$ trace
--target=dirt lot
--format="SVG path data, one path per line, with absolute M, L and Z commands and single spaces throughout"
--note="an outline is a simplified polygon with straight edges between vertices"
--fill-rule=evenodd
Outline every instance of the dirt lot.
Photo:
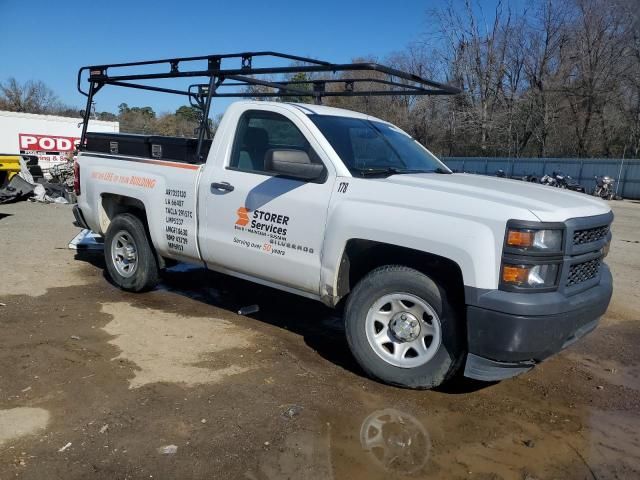
M 106 478 L 374 479 L 378 478 L 565 479 L 640 479 L 640 202 L 614 202 L 614 238 L 609 259 L 615 278 L 615 297 L 606 317 L 594 334 L 524 376 L 493 385 L 468 384 L 434 392 L 408 391 L 382 385 L 365 378 L 347 351 L 339 320 L 320 304 L 229 278 L 181 266 L 168 273 L 161 288 L 142 296 L 120 292 L 104 279 L 100 256 L 77 256 L 65 247 L 75 234 L 70 207 L 24 203 L 0 207 L 0 421 L 0 479 Z M 259 303 L 261 311 L 248 317 L 236 315 L 239 306 Z M 162 453 L 167 446 L 177 446 L 176 453 Z

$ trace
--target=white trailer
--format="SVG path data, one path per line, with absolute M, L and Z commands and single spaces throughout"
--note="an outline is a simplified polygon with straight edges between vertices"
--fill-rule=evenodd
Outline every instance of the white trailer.
M 80 139 L 82 128 L 82 119 L 49 115 L 45 115 L 15 112 L 0 111 L 0 153 L 37 155 L 38 163 L 45 172 L 54 165 L 65 162 L 72 153 Z M 90 120 L 88 128 L 92 131 L 114 133 L 119 133 L 119 122 L 108 121 Z

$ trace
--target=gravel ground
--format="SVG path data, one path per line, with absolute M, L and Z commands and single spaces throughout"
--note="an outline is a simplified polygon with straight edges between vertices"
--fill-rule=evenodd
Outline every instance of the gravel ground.
M 25 203 L 0 206 L 0 326 L 0 479 L 147 478 L 342 479 L 412 478 L 475 479 L 640 479 L 640 225 L 640 202 L 611 202 L 616 215 L 613 243 L 608 261 L 614 273 L 615 297 L 599 328 L 587 338 L 523 376 L 492 385 L 466 382 L 440 391 L 407 391 L 367 380 L 349 355 L 339 318 L 317 303 L 201 270 L 180 266 L 167 273 L 161 287 L 145 295 L 120 292 L 105 279 L 100 256 L 75 255 L 66 245 L 78 230 L 71 225 L 71 207 Z M 260 304 L 260 312 L 246 317 L 235 313 L 241 305 Z

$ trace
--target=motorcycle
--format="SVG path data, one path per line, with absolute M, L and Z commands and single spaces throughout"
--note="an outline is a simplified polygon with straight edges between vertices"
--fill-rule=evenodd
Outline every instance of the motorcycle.
M 582 193 L 586 193 L 585 188 L 575 180 L 571 176 L 560 173 L 553 172 L 553 175 L 556 180 L 558 188 L 563 188 Z
M 540 180 L 540 184 L 554 187 L 558 187 L 558 183 L 554 176 L 546 174 L 542 176 Z
M 551 175 L 545 175 L 541 178 L 540 183 L 546 185 L 570 190 L 582 193 L 586 193 L 585 188 L 570 176 L 562 173 L 554 171 Z
M 595 176 L 596 186 L 594 190 L 593 195 L 602 199 L 609 200 L 614 199 L 615 195 L 615 188 L 614 190 L 615 181 L 612 177 L 606 176 Z
M 503 172 L 505 171 L 501 169 L 496 171 L 496 176 L 500 178 L 510 178 L 512 179 L 527 182 L 536 183 L 540 182 L 537 176 L 533 174 L 529 174 L 522 176 L 515 176 L 507 177 L 505 172 Z
M 533 174 L 529 174 L 516 178 L 522 181 L 533 183 L 539 183 L 539 180 L 537 176 Z

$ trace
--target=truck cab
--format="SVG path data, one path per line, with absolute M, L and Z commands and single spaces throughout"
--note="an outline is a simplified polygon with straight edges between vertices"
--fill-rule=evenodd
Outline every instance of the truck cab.
M 113 281 L 123 289 L 142 292 L 155 287 L 168 261 L 183 261 L 317 300 L 343 311 L 347 341 L 356 360 L 369 375 L 390 384 L 414 388 L 433 388 L 459 374 L 476 379 L 494 381 L 518 375 L 592 331 L 606 310 L 612 293 L 611 275 L 604 261 L 611 237 L 612 212 L 606 203 L 583 194 L 512 180 L 453 173 L 436 156 L 395 125 L 365 114 L 318 105 L 242 100 L 229 106 L 211 142 L 144 136 L 87 134 L 77 165 L 78 205 L 75 210 L 76 223 L 104 236 L 106 266 Z

